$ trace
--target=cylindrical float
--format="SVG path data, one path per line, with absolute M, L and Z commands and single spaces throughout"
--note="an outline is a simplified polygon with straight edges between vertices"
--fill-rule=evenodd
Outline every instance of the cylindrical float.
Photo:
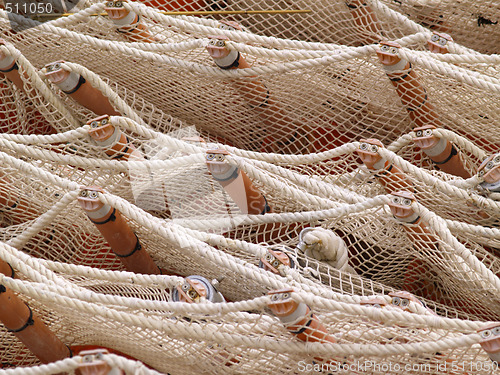
M 89 134 L 95 141 L 97 145 L 103 148 L 106 155 L 115 160 L 128 161 L 144 161 L 145 158 L 141 151 L 137 149 L 131 141 L 116 125 L 112 124 L 110 117 L 107 115 L 103 115 L 86 122 L 90 127 Z M 148 210 L 166 211 L 165 198 L 161 183 L 155 180 L 152 173 L 144 173 L 144 169 L 129 166 L 129 176 L 131 184 L 132 192 L 134 196 L 136 205 L 143 209 Z
M 483 188 L 491 192 L 500 192 L 500 153 L 490 156 L 484 160 L 478 169 L 477 176 L 484 181 L 479 185 Z
M 117 31 L 123 34 L 128 39 L 133 42 L 143 42 L 152 43 L 156 41 L 147 28 L 140 20 L 140 16 L 133 11 L 126 10 L 123 5 L 123 1 L 107 1 L 104 9 L 107 13 L 109 17 L 117 27 Z
M 242 55 L 238 51 L 227 48 L 226 43 L 230 39 L 225 36 L 209 36 L 210 41 L 206 48 L 208 52 L 218 67 L 225 70 L 232 69 L 241 69 L 250 68 L 251 66 Z M 270 97 L 269 91 L 261 79 L 254 79 L 248 80 L 242 79 L 237 81 L 232 82 L 251 108 L 259 108 L 268 105 L 268 101 Z
M 142 246 L 137 236 L 132 230 L 119 211 L 106 204 L 102 203 L 98 198 L 98 192 L 104 192 L 100 187 L 89 187 L 82 190 L 78 199 L 80 205 L 110 246 L 113 252 L 120 260 L 127 270 L 132 272 L 146 274 L 162 274 L 161 270 Z
M 19 90 L 24 91 L 24 84 L 22 79 L 19 73 L 19 68 L 16 61 L 12 56 L 4 54 L 1 50 L 0 53 L 0 72 L 7 77 L 7 78 L 14 83 Z M 0 38 L 0 45 L 4 45 L 6 43 L 4 39 Z
M 45 75 L 47 79 L 59 87 L 63 92 L 71 97 L 81 105 L 99 115 L 120 115 L 120 113 L 113 108 L 108 98 L 103 95 L 99 90 L 95 88 L 80 75 L 79 74 L 62 69 L 61 64 L 65 62 L 62 60 L 45 65 L 46 70 Z
M 413 194 L 407 191 L 396 191 L 391 193 L 392 197 L 389 203 L 389 208 L 396 219 L 402 223 L 409 224 L 404 226 L 405 229 L 409 237 L 420 246 L 424 246 L 431 250 L 435 250 L 437 247 L 437 239 L 431 234 L 426 225 L 421 219 L 420 215 L 414 210 L 412 205 L 417 202 Z
M 124 371 L 116 367 L 111 367 L 108 363 L 103 360 L 103 356 L 110 353 L 105 349 L 96 349 L 92 350 L 88 350 L 82 351 L 77 354 L 83 358 L 80 364 L 78 364 L 78 369 L 82 375 L 125 375 Z
M 449 53 L 449 43 L 453 42 L 453 38 L 448 34 L 434 31 L 432 35 L 428 42 L 428 47 L 429 51 L 433 53 L 444 54 Z
M 226 159 L 226 155 L 230 155 L 228 151 L 221 149 L 215 150 L 207 150 L 206 155 L 206 160 L 207 166 L 213 177 L 223 187 L 226 192 L 233 200 L 243 213 L 252 215 L 265 214 L 271 211 L 266 198 L 253 184 L 248 176 L 236 166 L 229 164 Z
M 264 257 L 260 259 L 259 263 L 259 267 L 278 275 L 285 276 L 284 267 L 295 268 L 295 263 L 286 251 L 279 250 L 275 250 L 268 248 L 266 253 Z
M 482 327 L 478 332 L 481 336 L 481 340 L 478 342 L 481 346 L 487 353 L 490 358 L 497 366 L 500 365 L 500 322 L 492 322 Z
M 293 291 L 292 287 L 287 289 L 275 290 L 268 293 L 271 297 L 271 302 L 268 303 L 268 306 L 271 310 L 281 321 L 290 333 L 294 334 L 301 341 L 307 342 L 336 343 L 334 336 L 330 335 L 325 326 L 320 322 L 318 318 L 305 303 L 298 303 L 291 298 Z
M 217 27 L 222 30 L 235 31 L 244 31 L 243 27 L 238 23 L 234 21 L 226 20 L 220 20 L 220 25 Z
M 185 282 L 181 286 L 177 286 L 172 293 L 172 300 L 175 302 L 200 303 L 208 302 L 217 303 L 225 302 L 225 298 L 223 296 L 214 286 L 209 280 L 204 277 L 197 275 L 192 275 L 185 278 Z
M 403 59 L 398 56 L 399 48 L 402 48 L 398 43 L 387 41 L 382 41 L 376 53 L 385 70 L 387 75 L 396 89 L 402 103 L 406 108 L 413 123 L 418 127 L 426 125 L 433 125 L 437 127 L 441 126 L 438 116 L 435 112 L 433 106 L 428 100 L 426 89 L 421 84 L 416 73 L 413 69 L 412 64 L 408 61 Z
M 19 67 L 13 56 L 7 55 L 0 51 L 0 76 L 2 75 L 12 82 L 20 91 L 25 92 L 24 87 L 24 83 L 19 72 Z M 57 132 L 50 124 L 49 125 L 37 109 L 32 108 L 33 104 L 31 103 L 27 103 L 27 109 L 33 112 L 33 116 L 31 118 L 26 120 L 26 126 L 25 131 L 29 134 L 53 134 Z M 1 112 L 5 111 L 10 112 L 17 117 L 16 108 L 7 103 L 3 104 L 6 108 L 0 110 L 0 118 L 4 116 Z M 20 125 L 16 120 L 7 130 L 8 132 L 19 133 Z M 0 40 L 0 45 L 7 43 L 1 37 Z M 27 77 L 26 72 L 23 76 Z
M 378 42 L 382 39 L 382 31 L 377 16 L 369 4 L 367 4 L 365 0 L 346 0 L 345 3 L 349 10 L 359 31 L 360 37 L 363 41 L 363 44 L 370 44 Z
M 14 334 L 41 362 L 46 363 L 54 362 L 72 356 L 71 350 L 57 338 L 53 332 L 35 315 L 30 307 L 8 288 L 0 284 L 0 320 L 4 325 L 8 331 Z M 13 269 L 5 262 L 0 259 L 0 270 L 7 275 L 13 276 Z
M 224 297 L 216 288 L 213 284 L 218 281 L 215 280 L 211 282 L 203 276 L 195 275 L 187 276 L 183 284 L 173 289 L 172 294 L 172 302 L 197 303 L 221 303 L 226 302 Z M 223 365 L 229 367 L 240 362 L 241 355 L 233 356 L 220 344 L 216 344 L 214 345 L 210 345 L 208 351 L 211 357 L 211 361 L 214 365 L 219 366 Z
M 300 125 L 294 123 L 294 121 L 273 98 L 269 90 L 262 80 L 253 76 L 232 80 L 231 83 L 236 90 L 244 99 L 249 108 L 257 112 L 261 118 L 264 126 L 262 132 L 259 137 L 263 138 L 261 151 L 266 152 L 282 152 L 283 148 L 290 152 L 296 152 L 306 150 L 310 143 L 306 136 L 301 135 L 309 132 L 299 130 Z M 242 69 L 252 67 L 238 51 L 229 49 L 225 44 L 229 39 L 225 36 L 209 36 L 210 41 L 206 48 L 208 52 L 218 67 L 222 69 Z
M 387 193 L 391 193 L 394 191 L 404 189 L 413 190 L 413 184 L 409 176 L 387 160 L 382 157 L 378 152 L 379 148 L 384 148 L 384 145 L 379 140 L 373 139 L 360 139 L 360 144 L 356 152 L 370 172 L 374 172 L 377 179 L 384 187 Z
M 465 179 L 471 177 L 471 174 L 466 170 L 456 147 L 449 141 L 444 138 L 440 138 L 434 135 L 435 126 L 430 125 L 414 128 L 415 138 L 414 136 L 413 141 L 431 160 L 439 169 L 449 174 L 461 177 Z
M 365 300 L 361 300 L 360 303 L 361 306 L 371 307 L 384 309 L 385 307 L 386 309 L 389 304 L 383 298 L 379 297 L 373 297 Z M 384 324 L 384 322 L 382 321 L 374 321 L 379 324 Z
M 117 127 L 111 123 L 109 115 L 103 115 L 88 121 L 86 124 L 90 126 L 89 135 L 96 141 L 97 145 L 105 149 L 105 152 L 110 158 L 118 160 L 145 160 L 142 155 L 131 142 L 129 138 Z
M 388 303 L 382 298 L 378 297 L 374 297 L 369 299 L 360 301 L 360 305 L 365 306 L 373 307 L 378 308 L 382 308 L 388 305 Z
M 438 251 L 438 240 L 428 229 L 426 223 L 422 221 L 420 216 L 412 207 L 416 200 L 413 194 L 407 191 L 396 191 L 391 193 L 392 195 L 389 207 L 395 218 L 400 222 L 406 224 L 403 227 L 406 233 L 413 243 L 419 249 L 418 253 L 427 252 L 434 252 Z M 405 287 L 413 291 L 425 293 L 427 297 L 439 302 L 441 298 L 437 296 L 437 292 L 426 276 L 429 272 L 428 262 L 418 256 L 410 262 L 410 266 L 403 275 L 403 280 L 405 283 Z
M 394 292 L 390 292 L 388 295 L 393 298 L 391 300 L 391 305 L 401 309 L 407 312 L 411 312 L 410 305 L 410 301 L 418 305 L 423 307 L 432 314 L 438 316 L 435 312 L 429 308 L 420 300 L 416 296 L 409 292 L 405 291 L 398 291 Z

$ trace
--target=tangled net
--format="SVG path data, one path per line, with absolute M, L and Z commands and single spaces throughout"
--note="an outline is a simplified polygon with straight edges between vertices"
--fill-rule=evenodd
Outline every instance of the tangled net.
M 210 374 L 291 374 L 339 368 L 351 373 L 394 374 L 491 374 L 498 357 L 484 350 L 485 335 L 478 334 L 500 320 L 500 195 L 484 176 L 485 159 L 500 152 L 498 130 L 500 83 L 496 2 L 377 1 L 153 0 L 122 3 L 123 12 L 140 16 L 134 26 L 113 23 L 108 2 L 78 1 L 70 16 L 42 23 L 1 10 L 0 79 L 0 258 L 13 269 L 0 275 L 0 284 L 17 295 L 76 356 L 46 365 L 19 340 L 5 321 L 0 331 L 2 374 L 52 374 L 75 371 L 85 360 L 79 349 L 103 347 L 113 352 L 100 356 L 98 361 L 129 373 Z M 120 214 L 156 267 L 151 274 L 134 273 L 81 205 L 91 192 L 93 201 Z M 209 162 L 220 155 L 221 165 L 232 167 L 248 184 L 266 204 L 253 213 L 221 180 Z M 203 275 L 228 302 L 186 304 L 179 296 L 189 275 Z M 161 11 L 214 11 L 267 10 L 311 9 L 307 14 L 255 14 L 205 17 L 165 15 Z M 54 70 L 72 73 L 83 89 L 93 89 L 90 103 L 54 82 Z M 123 148 L 114 150 L 94 135 L 104 119 L 125 137 Z M 424 130 L 453 150 L 444 162 L 420 146 Z M 211 52 L 222 46 L 247 62 L 234 69 L 221 69 Z M 275 315 L 280 298 L 308 313 L 291 323 Z M 428 41 L 451 34 L 446 53 L 428 52 Z M 397 291 L 410 292 L 405 310 L 393 304 L 406 296 Z M 269 268 L 265 264 L 281 257 L 289 263 Z M 391 54 L 404 63 L 392 65 L 382 58 Z M 239 22 L 244 31 L 235 30 L 227 20 Z M 1 61 L 17 67 L 7 72 Z M 399 214 L 411 211 L 411 222 Z M 498 169 L 498 156 L 488 159 Z

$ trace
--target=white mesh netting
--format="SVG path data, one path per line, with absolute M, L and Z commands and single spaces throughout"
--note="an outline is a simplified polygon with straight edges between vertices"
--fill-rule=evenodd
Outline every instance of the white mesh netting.
M 498 183 L 499 156 L 494 156 L 485 168 L 484 159 L 500 151 L 499 121 L 500 77 L 498 52 L 500 7 L 496 1 L 256 0 L 149 0 L 114 4 L 81 0 L 69 16 L 38 24 L 0 9 L 0 71 L 0 258 L 15 270 L 15 278 L 0 274 L 0 284 L 15 292 L 77 356 L 44 366 L 5 326 L 0 331 L 2 374 L 52 374 L 75 371 L 83 359 L 76 354 L 80 348 L 105 347 L 134 359 L 109 354 L 104 360 L 128 373 L 211 374 L 294 374 L 341 366 L 349 373 L 398 374 L 491 374 L 494 363 L 479 342 L 484 339 L 477 331 L 500 319 L 500 198 Z M 118 210 L 163 275 L 131 273 L 81 207 L 82 192 L 95 185 L 94 204 Z M 249 184 L 266 203 L 263 216 L 248 210 L 206 161 L 215 149 L 225 149 L 219 168 L 232 167 L 246 185 L 237 193 L 244 196 Z M 190 274 L 212 280 L 228 303 L 189 303 L 176 301 Z M 292 328 L 273 314 L 275 298 L 267 292 L 293 287 L 286 303 L 313 311 Z M 311 13 L 186 16 L 165 15 L 159 11 L 237 11 L 310 9 Z M 114 147 L 98 138 L 101 127 L 89 121 L 103 114 L 121 140 Z M 111 6 L 140 18 L 134 25 L 116 24 L 102 12 Z M 262 266 L 271 251 L 283 252 L 289 263 L 275 272 Z M 225 70 L 213 63 L 217 50 L 239 58 L 240 66 Z M 395 291 L 409 291 L 423 303 L 411 299 L 405 311 L 393 305 Z M 53 80 L 56 69 L 80 82 L 74 92 Z M 447 33 L 454 38 L 433 49 L 428 50 L 428 40 L 439 42 Z M 238 21 L 245 31 L 232 31 L 220 20 Z M 378 296 L 381 309 L 364 305 Z M 312 337 L 324 329 L 329 339 Z M 143 186 L 155 192 L 145 198 Z M 427 151 L 426 141 L 439 142 Z M 56 68 L 45 65 L 62 59 Z

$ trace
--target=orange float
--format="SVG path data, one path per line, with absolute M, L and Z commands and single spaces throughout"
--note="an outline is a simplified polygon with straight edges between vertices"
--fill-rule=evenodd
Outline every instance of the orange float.
M 12 219 L 15 224 L 19 224 L 25 221 L 35 219 L 39 214 L 38 212 L 26 198 L 24 194 L 18 189 L 14 190 L 15 186 L 6 175 L 0 171 L 0 211 L 8 215 Z
M 500 153 L 497 153 L 486 158 L 482 163 L 478 169 L 477 176 L 484 181 L 480 185 L 485 189 L 491 192 L 500 192 Z
M 367 4 L 365 0 L 346 0 L 345 3 L 351 14 L 364 42 L 363 44 L 371 44 L 380 41 L 382 32 L 380 24 L 375 13 L 369 4 Z
M 453 38 L 448 34 L 434 31 L 431 37 L 428 41 L 428 48 L 430 52 L 435 53 L 444 54 L 449 53 L 448 44 L 452 42 L 453 42 Z
M 143 156 L 131 142 L 129 138 L 118 128 L 112 124 L 109 115 L 103 115 L 88 121 L 87 123 L 90 127 L 89 134 L 96 142 L 100 147 L 105 148 L 105 152 L 110 158 L 128 160 L 133 159 L 140 160 L 144 160 Z
M 387 160 L 383 159 L 378 152 L 379 148 L 384 148 L 383 144 L 379 140 L 373 139 L 361 139 L 359 147 L 356 151 L 367 168 L 374 173 L 380 183 L 384 186 L 385 190 L 389 194 L 396 190 L 404 189 L 413 190 L 413 184 L 409 176 Z
M 400 98 L 401 102 L 406 108 L 411 119 L 416 129 L 426 126 L 443 127 L 435 110 L 433 105 L 429 102 L 427 92 L 420 82 L 417 74 L 414 70 L 410 62 L 399 57 L 398 54 L 401 47 L 398 43 L 389 41 L 382 41 L 377 52 L 378 57 L 384 68 L 388 77 L 395 88 Z M 483 149 L 489 151 L 498 149 L 492 143 L 484 139 L 480 139 Z M 475 137 L 472 133 L 470 136 Z
M 124 371 L 120 369 L 115 367 L 111 367 L 108 363 L 103 360 L 104 355 L 109 354 L 108 350 L 104 349 L 95 349 L 91 350 L 87 350 L 81 351 L 77 354 L 82 357 L 82 360 L 78 367 L 79 372 L 83 375 L 125 375 Z
M 336 343 L 335 338 L 329 334 L 325 326 L 320 322 L 318 318 L 305 303 L 299 303 L 290 298 L 293 291 L 292 287 L 284 289 L 271 291 L 268 293 L 271 297 L 271 302 L 268 303 L 268 306 L 271 310 L 281 321 L 290 333 L 294 334 L 299 340 L 306 342 Z
M 257 112 L 262 120 L 263 127 L 259 138 L 263 139 L 261 145 L 260 152 L 268 152 L 283 153 L 283 149 L 287 153 L 316 152 L 320 150 L 333 148 L 324 138 L 330 134 L 332 130 L 319 127 L 313 127 L 305 126 L 292 119 L 273 97 L 271 93 L 263 81 L 259 78 L 253 76 L 230 81 L 238 93 L 246 102 L 249 108 Z M 225 36 L 210 36 L 210 41 L 206 48 L 216 65 L 222 69 L 243 69 L 252 67 L 238 51 L 229 49 L 225 43 L 230 40 Z M 234 22 L 226 21 L 223 25 L 225 30 L 241 30 L 241 26 Z
M 264 270 L 269 271 L 277 275 L 286 276 L 283 269 L 285 267 L 295 268 L 295 263 L 289 255 L 287 251 L 278 250 L 278 249 L 275 250 L 268 248 L 266 254 L 264 257 L 260 259 L 259 264 L 259 268 L 263 268 Z
M 19 68 L 14 58 L 10 55 L 6 55 L 0 51 L 0 72 L 8 79 L 16 85 L 19 90 L 24 91 L 24 83 L 19 73 Z M 6 44 L 4 40 L 0 38 L 0 45 Z
M 99 90 L 95 88 L 80 75 L 74 72 L 70 72 L 63 69 L 61 65 L 65 61 L 61 60 L 46 65 L 46 76 L 50 81 L 56 85 L 66 94 L 70 96 L 80 104 L 90 110 L 99 115 L 114 115 L 118 116 L 121 114 L 113 108 L 108 98 L 103 95 Z
M 500 363 L 500 322 L 492 322 L 482 327 L 478 332 L 481 336 L 481 340 L 478 342 L 481 346 L 487 353 L 490 358 L 495 365 L 497 370 Z M 496 368 L 494 366 L 492 369 Z
M 379 48 L 376 52 L 391 82 L 396 89 L 402 103 L 406 108 L 413 123 L 418 127 L 426 125 L 433 125 L 437 127 L 441 126 L 438 116 L 435 112 L 433 105 L 429 102 L 426 90 L 421 84 L 415 71 L 414 71 L 411 63 L 399 57 L 398 52 L 401 47 L 397 42 L 382 41 Z
M 429 308 L 420 300 L 416 296 L 411 293 L 407 291 L 398 291 L 394 292 L 391 292 L 388 294 L 391 298 L 392 296 L 391 305 L 401 309 L 407 312 L 411 312 L 410 307 L 410 301 L 424 308 L 433 315 L 438 316 L 435 312 Z
M 0 77 L 5 77 L 15 85 L 20 91 L 25 92 L 23 80 L 20 75 L 17 63 L 12 56 L 7 56 L 0 51 Z M 33 115 L 31 118 L 27 119 L 27 128 L 21 132 L 28 134 L 53 134 L 57 132 L 52 126 L 48 124 L 44 118 L 36 109 L 32 109 Z M 17 115 L 16 107 L 10 103 L 2 102 L 0 105 L 0 119 L 4 119 L 8 121 L 6 132 L 17 134 L 21 133 L 17 119 L 18 113 Z M 6 44 L 5 40 L 0 38 L 0 45 Z M 0 90 L 7 90 L 7 86 L 1 85 Z M 28 108 L 33 104 L 28 103 Z M 0 129 L 4 131 L 3 125 Z
M 224 297 L 214 286 L 209 280 L 204 277 L 197 275 L 192 275 L 185 278 L 185 281 L 182 286 L 178 286 L 173 290 L 172 299 L 175 302 L 198 303 L 203 303 L 207 302 L 216 303 L 226 302 Z
M 430 125 L 414 128 L 415 135 L 413 141 L 431 160 L 439 169 L 449 174 L 461 177 L 465 179 L 470 178 L 471 174 L 466 170 L 457 150 L 455 146 L 449 141 L 443 138 L 440 138 L 434 135 L 435 126 Z
M 300 340 L 304 342 L 336 343 L 336 339 L 332 336 L 318 318 L 304 302 L 298 303 L 291 298 L 291 294 L 295 291 L 291 288 L 271 291 L 267 294 L 271 296 L 271 300 L 267 305 L 272 312 L 278 317 L 288 331 Z M 333 365 L 339 363 L 332 361 L 327 361 L 327 363 Z M 324 361 L 324 359 L 315 357 L 314 359 L 318 361 Z
M 267 200 L 263 194 L 257 189 L 245 172 L 240 170 L 237 166 L 229 164 L 226 160 L 226 155 L 230 155 L 228 151 L 221 149 L 215 150 L 207 150 L 206 155 L 206 160 L 207 166 L 213 177 L 224 189 L 244 214 L 258 215 L 262 215 L 272 211 L 268 204 Z
M 423 222 L 419 214 L 413 210 L 412 205 L 417 201 L 412 193 L 405 191 L 393 192 L 389 207 L 392 213 L 397 220 L 405 224 L 404 228 L 409 238 L 410 238 L 420 254 L 434 254 L 439 258 L 439 241 L 429 230 L 426 223 Z M 441 304 L 454 305 L 459 309 L 465 312 L 479 317 L 483 315 L 481 311 L 468 304 L 462 304 L 458 301 L 447 301 L 446 295 L 440 294 L 433 283 L 425 276 L 431 268 L 426 261 L 417 257 L 414 262 L 409 264 L 416 266 L 408 270 L 407 274 L 403 275 L 405 280 L 409 282 L 408 287 L 414 286 L 418 285 L 421 293 L 426 295 L 424 297 Z M 416 278 L 420 278 L 418 284 L 414 283 Z
M 71 350 L 57 338 L 55 334 L 35 315 L 30 307 L 8 288 L 0 284 L 0 320 L 7 330 L 12 333 L 43 363 L 48 363 L 57 361 L 72 356 Z M 14 273 L 11 267 L 5 262 L 0 259 L 0 269 L 3 273 L 12 277 Z
M 133 42 L 143 42 L 152 43 L 157 41 L 151 34 L 145 25 L 140 20 L 140 16 L 134 12 L 126 9 L 123 5 L 123 1 L 107 1 L 104 10 L 107 12 L 108 16 L 118 28 L 117 29 L 118 32 L 123 34 L 126 38 Z
M 95 187 L 89 187 L 82 190 L 78 199 L 80 205 L 110 246 L 115 255 L 117 256 L 128 271 L 145 274 L 162 274 L 161 270 L 142 246 L 137 236 L 132 230 L 119 211 L 106 204 L 103 204 L 98 198 L 98 192 L 104 192 L 101 188 Z

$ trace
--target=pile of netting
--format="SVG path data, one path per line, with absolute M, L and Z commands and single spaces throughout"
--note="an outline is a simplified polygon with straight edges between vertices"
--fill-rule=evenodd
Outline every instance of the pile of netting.
M 101 2 L 87 0 L 75 3 L 71 15 L 42 23 L 0 9 L 0 230 L 0 299 L 11 292 L 30 308 L 26 325 L 3 321 L 0 332 L 2 374 L 54 374 L 74 371 L 88 361 L 122 369 L 125 373 L 164 374 L 294 374 L 298 373 L 443 374 L 491 374 L 498 360 L 500 308 L 500 192 L 498 180 L 500 160 L 500 89 L 498 7 L 495 2 L 452 1 L 224 0 Z M 47 365 L 20 338 L 36 317 L 67 347 L 67 358 Z M 308 13 L 188 16 L 163 14 L 167 11 L 238 11 L 247 10 L 312 10 Z M 153 266 L 151 273 L 138 271 L 126 258 L 142 253 Z M 111 228 L 135 235 L 131 252 L 116 249 L 130 239 L 114 239 Z M 87 358 L 78 351 L 105 347 L 110 353 Z M 9 314 L 6 302 L 0 314 Z

